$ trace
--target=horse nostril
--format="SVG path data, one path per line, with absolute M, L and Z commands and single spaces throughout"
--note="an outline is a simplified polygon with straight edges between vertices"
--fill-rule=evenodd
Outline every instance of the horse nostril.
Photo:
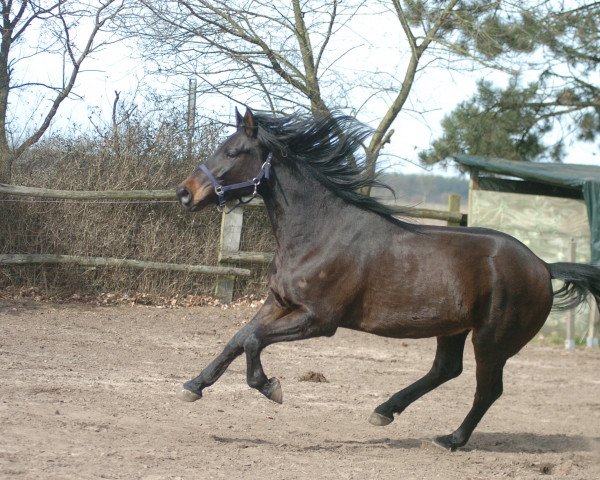
M 187 207 L 191 204 L 192 200 L 192 194 L 184 187 L 179 187 L 176 192 L 176 195 L 179 201 L 182 205 Z

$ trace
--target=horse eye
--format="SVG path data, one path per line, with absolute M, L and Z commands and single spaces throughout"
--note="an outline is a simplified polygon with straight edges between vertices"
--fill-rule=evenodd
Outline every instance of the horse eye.
M 236 149 L 228 150 L 224 153 L 229 158 L 235 158 L 240 156 L 240 155 L 249 153 L 251 151 L 241 148 L 243 149 Z

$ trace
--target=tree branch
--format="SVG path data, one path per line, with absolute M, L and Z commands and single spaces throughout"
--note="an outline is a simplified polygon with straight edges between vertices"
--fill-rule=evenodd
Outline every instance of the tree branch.
M 118 12 L 120 8 L 106 17 L 101 19 L 102 13 L 118 0 L 108 0 L 96 11 L 94 26 L 88 37 L 85 45 L 81 53 L 77 59 L 72 55 L 73 64 L 70 76 L 65 86 L 58 94 L 53 101 L 44 119 L 39 127 L 20 145 L 14 149 L 16 159 L 41 138 L 48 128 L 52 120 L 55 116 L 61 104 L 70 94 L 74 85 L 80 70 L 81 65 L 93 50 L 93 46 L 96 36 L 108 20 L 113 18 Z

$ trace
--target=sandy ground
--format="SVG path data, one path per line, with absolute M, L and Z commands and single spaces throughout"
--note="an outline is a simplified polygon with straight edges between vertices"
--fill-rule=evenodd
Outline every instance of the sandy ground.
M 451 454 L 430 445 L 429 438 L 455 430 L 470 407 L 474 389 L 474 362 L 470 345 L 467 350 L 463 375 L 419 400 L 387 427 L 373 427 L 366 420 L 374 407 L 428 370 L 435 349 L 435 340 L 393 340 L 341 330 L 334 337 L 272 346 L 262 354 L 267 374 L 279 376 L 284 390 L 284 405 L 274 404 L 245 384 L 245 360 L 237 359 L 223 377 L 196 403 L 182 403 L 173 396 L 178 385 L 195 375 L 215 356 L 238 327 L 252 316 L 256 309 L 244 306 L 226 310 L 216 307 L 166 309 L 144 306 L 101 307 L 5 302 L 0 305 L 0 478 L 15 479 L 122 479 L 389 479 L 434 479 L 549 478 L 586 479 L 600 478 L 600 351 L 581 349 L 568 354 L 559 346 L 530 345 L 508 363 L 505 373 L 505 394 L 488 413 L 466 447 Z M 299 381 L 309 370 L 322 374 L 327 383 Z

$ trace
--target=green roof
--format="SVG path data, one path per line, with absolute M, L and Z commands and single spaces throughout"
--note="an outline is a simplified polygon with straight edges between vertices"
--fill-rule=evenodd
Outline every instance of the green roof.
M 479 157 L 467 155 L 454 155 L 454 159 L 459 164 L 476 170 L 516 177 L 531 181 L 564 187 L 582 189 L 586 182 L 600 182 L 600 166 L 556 163 L 538 163 Z

